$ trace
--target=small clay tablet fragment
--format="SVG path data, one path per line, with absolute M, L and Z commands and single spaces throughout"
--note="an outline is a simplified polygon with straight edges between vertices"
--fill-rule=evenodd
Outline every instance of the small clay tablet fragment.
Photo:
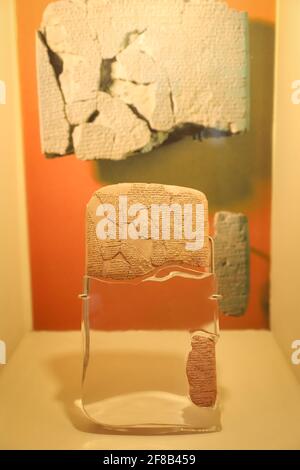
M 216 404 L 217 392 L 216 367 L 215 343 L 214 339 L 198 335 L 192 336 L 192 349 L 189 354 L 186 368 L 190 389 L 190 398 L 194 404 L 200 407 L 212 407 Z

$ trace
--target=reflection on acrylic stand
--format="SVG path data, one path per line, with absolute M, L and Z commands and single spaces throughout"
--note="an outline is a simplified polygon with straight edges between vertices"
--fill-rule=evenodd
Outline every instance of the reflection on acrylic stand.
M 0 365 L 5 365 L 6 363 L 6 345 L 4 341 L 0 341 Z
M 217 282 L 214 272 L 214 256 L 213 241 L 211 238 L 211 267 L 209 272 L 201 272 L 186 266 L 165 266 L 145 277 L 127 281 L 112 281 L 97 279 L 86 276 L 84 280 L 83 312 L 84 360 L 82 383 L 82 408 L 89 419 L 104 429 L 119 432 L 146 430 L 153 433 L 188 432 L 212 432 L 220 430 L 220 413 L 217 395 L 215 349 L 219 334 Z M 178 318 L 175 325 L 172 314 L 178 306 L 182 307 L 182 323 L 178 328 Z M 187 312 L 184 308 L 186 296 L 193 296 L 193 306 Z M 114 325 L 113 332 L 109 325 Z
M 0 105 L 5 105 L 6 103 L 6 85 L 4 81 L 0 80 Z

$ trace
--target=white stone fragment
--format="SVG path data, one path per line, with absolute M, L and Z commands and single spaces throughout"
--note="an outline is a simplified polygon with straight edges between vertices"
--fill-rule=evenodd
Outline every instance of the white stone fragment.
M 248 24 L 247 15 L 233 10 L 222 0 L 60 0 L 49 4 L 45 11 L 41 29 L 47 45 L 56 59 L 55 73 L 66 105 L 66 114 L 70 124 L 82 127 L 74 133 L 81 149 L 80 158 L 103 158 L 120 159 L 137 152 L 150 151 L 155 145 L 159 145 L 158 132 L 168 136 L 186 128 L 188 133 L 194 133 L 197 127 L 235 134 L 246 130 L 248 125 Z M 112 105 L 122 100 L 124 106 L 117 123 L 112 128 L 111 117 L 105 122 L 109 113 L 99 115 L 96 121 L 90 122 L 92 103 L 101 93 L 119 101 L 109 99 Z M 103 156 L 97 142 L 103 140 L 103 128 L 113 129 L 114 135 L 113 153 L 107 158 L 108 145 L 103 148 Z M 92 131 L 94 146 L 82 142 Z M 125 120 L 125 107 L 130 115 L 130 125 Z M 95 131 L 101 132 L 97 141 Z M 44 116 L 42 111 L 41 118 L 43 127 Z M 127 130 L 133 130 L 133 137 Z
M 101 91 L 98 95 L 98 100 L 97 105 L 99 114 L 93 123 L 85 124 L 76 128 L 73 135 L 74 139 L 74 146 L 78 158 L 85 160 L 93 159 L 98 154 L 103 156 L 97 158 L 111 158 L 116 160 L 120 160 L 137 149 L 142 149 L 149 141 L 151 137 L 150 131 L 146 123 L 135 115 L 120 99 L 112 97 Z M 88 139 L 91 142 L 84 142 Z
M 148 84 L 153 83 L 158 80 L 160 74 L 157 66 L 152 58 L 144 52 L 140 48 L 137 40 L 117 55 L 115 66 L 112 70 L 112 77 L 115 79 L 121 79 L 142 84 Z
M 134 106 L 138 112 L 148 120 L 149 123 L 156 107 L 156 90 L 157 84 L 152 84 L 146 85 L 136 84 L 129 81 L 119 80 L 115 80 L 112 85 L 110 89 L 112 96 L 118 97 L 125 103 Z
M 108 159 L 111 158 L 114 142 L 114 132 L 110 129 L 94 122 L 95 123 L 85 123 L 75 128 L 73 135 L 73 140 L 76 153 L 78 158 L 84 160 L 90 160 L 96 158 Z
M 95 34 L 93 35 L 87 20 L 87 5 L 83 2 L 75 2 L 68 0 L 61 0 L 49 4 L 45 11 L 41 29 L 46 39 L 49 48 L 59 57 L 63 64 L 63 69 L 59 78 L 66 103 L 95 98 L 99 88 L 101 63 L 102 61 L 101 50 Z
M 89 121 L 97 111 L 97 101 L 95 98 L 94 100 L 80 101 L 73 102 L 66 105 L 66 112 L 67 118 L 71 125 L 77 125 L 85 123 Z
M 49 156 L 55 155 L 56 156 L 64 155 L 68 152 L 70 141 L 70 127 L 66 118 L 64 101 L 52 66 L 50 62 L 48 49 L 43 40 L 42 36 L 38 33 L 36 41 L 38 62 L 38 79 L 39 101 L 41 120 L 41 131 L 42 149 L 45 154 Z

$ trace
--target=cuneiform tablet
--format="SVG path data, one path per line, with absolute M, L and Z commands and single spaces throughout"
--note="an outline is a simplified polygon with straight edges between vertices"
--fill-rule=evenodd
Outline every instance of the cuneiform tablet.
M 220 301 L 220 309 L 224 314 L 234 316 L 241 316 L 247 311 L 250 281 L 250 249 L 248 220 L 245 215 L 226 212 L 221 212 L 216 214 L 215 219 L 215 267 L 218 284 L 218 291 L 222 298 Z
M 197 190 L 167 185 L 139 183 L 125 183 L 103 187 L 93 195 L 87 207 L 87 275 L 96 278 L 107 278 L 119 280 L 124 280 L 146 275 L 163 266 L 173 264 L 199 268 L 206 270 L 210 269 L 210 259 L 208 215 L 208 206 L 206 196 Z M 175 219 L 171 212 L 169 229 L 170 238 L 163 239 L 162 217 L 160 220 L 160 238 L 156 239 L 152 237 L 151 228 L 155 225 L 151 210 L 152 205 L 171 208 L 173 204 L 179 205 L 183 213 L 185 205 L 190 205 L 194 208 L 198 205 L 203 206 L 203 224 L 198 224 L 204 236 L 202 248 L 194 251 L 187 250 L 186 239 L 175 239 Z M 123 240 L 120 231 L 120 197 L 126 197 L 127 209 L 137 204 L 145 207 L 139 213 L 145 213 L 149 232 L 139 239 L 133 239 L 129 237 Z M 111 229 L 116 235 L 115 239 L 100 239 L 97 235 L 97 225 L 101 219 L 97 214 L 98 205 L 109 205 L 116 209 L 116 216 L 115 220 L 110 219 Z M 131 218 L 127 217 L 126 228 L 131 222 Z M 179 222 L 183 232 L 183 216 Z M 196 222 L 193 216 L 193 224 Z
M 60 0 L 47 4 L 40 27 L 38 52 L 40 111 L 43 151 L 49 155 L 62 155 L 73 151 L 81 160 L 106 159 L 120 160 L 134 154 L 148 152 L 164 143 L 187 135 L 234 134 L 247 130 L 249 115 L 248 76 L 248 15 L 228 7 L 224 0 Z M 70 145 L 66 145 L 67 127 L 71 127 Z M 44 89 L 48 83 L 49 95 Z M 41 43 L 44 48 L 41 55 Z
M 191 343 L 192 349 L 189 354 L 186 369 L 189 385 L 189 392 L 192 402 L 199 407 L 212 407 L 216 404 L 217 392 L 216 365 L 215 342 L 213 338 L 198 335 L 194 335 Z

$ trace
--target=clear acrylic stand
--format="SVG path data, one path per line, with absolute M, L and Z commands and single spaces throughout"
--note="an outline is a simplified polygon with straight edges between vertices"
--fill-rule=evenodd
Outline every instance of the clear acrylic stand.
M 202 272 L 186 266 L 164 266 L 146 277 L 127 281 L 120 281 L 92 278 L 88 276 L 84 277 L 83 313 L 84 361 L 82 383 L 82 407 L 87 417 L 103 429 L 118 432 L 178 433 L 195 432 L 212 432 L 220 430 L 220 412 L 218 400 L 214 395 L 214 383 L 216 371 L 214 351 L 219 336 L 218 301 L 216 277 L 214 273 L 213 244 L 211 239 L 212 264 L 210 272 Z M 187 297 L 194 299 L 188 310 L 184 308 Z M 203 343 L 210 345 L 209 352 L 197 347 Z M 173 314 L 181 307 L 183 312 L 179 319 Z

